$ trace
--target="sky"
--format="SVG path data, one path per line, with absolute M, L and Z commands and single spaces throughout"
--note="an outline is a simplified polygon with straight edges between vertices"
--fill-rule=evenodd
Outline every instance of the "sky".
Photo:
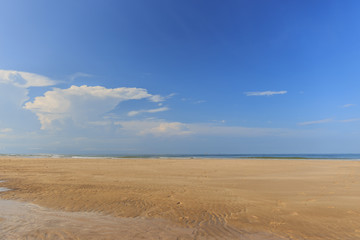
M 58 1 L 36 0 L 0 0 L 0 153 L 121 154 L 229 154 L 316 153 L 360 153 L 360 147 L 360 5 L 359 1 L 320 1 L 240 0 L 218 1 L 196 0 L 138 0 L 134 1 L 116 0 L 68 0 Z

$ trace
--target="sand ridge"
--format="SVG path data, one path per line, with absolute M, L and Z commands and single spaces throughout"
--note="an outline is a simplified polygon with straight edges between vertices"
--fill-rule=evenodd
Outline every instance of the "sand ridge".
M 115 217 L 140 217 L 170 221 L 178 226 L 194 229 L 192 239 L 360 239 L 360 161 L 294 160 L 216 159 L 62 159 L 1 157 L 0 162 L 0 178 L 8 181 L 0 183 L 0 187 L 7 187 L 15 190 L 1 193 L 1 199 L 14 199 L 32 202 L 48 208 L 69 211 L 97 212 Z

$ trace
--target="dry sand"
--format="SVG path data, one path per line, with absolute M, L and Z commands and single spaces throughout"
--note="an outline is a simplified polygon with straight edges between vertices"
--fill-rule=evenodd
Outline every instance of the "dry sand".
M 6 187 L 14 190 L 0 193 L 0 198 L 30 202 L 38 205 L 25 204 L 9 201 L 0 201 L 0 237 L 31 239 L 315 239 L 360 239 L 360 161 L 291 160 L 199 159 L 57 159 L 1 157 L 0 162 L 0 180 L 7 180 L 0 183 L 0 187 Z M 21 216 L 16 218 L 16 213 Z

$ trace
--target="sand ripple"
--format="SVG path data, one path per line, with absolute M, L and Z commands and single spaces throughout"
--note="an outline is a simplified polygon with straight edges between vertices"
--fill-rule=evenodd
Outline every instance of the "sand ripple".
M 45 208 L 32 204 L 23 203 L 9 200 L 0 200 L 0 214 L 2 218 L 0 230 L 0 239 L 14 240 L 23 239 L 84 239 L 192 239 L 194 229 L 178 227 L 164 220 L 155 219 L 131 218 L 120 218 L 107 216 L 95 213 L 76 213 L 56 211 Z
M 0 187 L 5 187 L 13 190 L 0 193 L 0 198 L 34 203 L 47 208 L 40 208 L 36 205 L 18 205 L 12 207 L 15 203 L 0 206 L 0 239 L 204 239 L 307 239 L 311 240 L 326 239 L 342 239 L 351 240 L 360 239 L 360 161 L 290 160 L 275 160 L 179 159 L 30 159 L 0 157 L 0 179 L 7 181 L 0 183 Z
M 132 218 L 121 218 L 108 216 L 96 213 L 67 212 L 51 210 L 37 205 L 10 200 L 0 200 L 0 215 L 2 216 L 0 220 L 0 239 L 15 240 L 36 240 L 41 239 L 62 240 L 66 239 L 70 240 L 87 239 L 91 240 L 112 239 L 179 239 L 246 239 L 250 240 L 261 239 L 280 239 L 264 233 L 250 234 L 238 231 L 229 227 L 225 227 L 222 223 L 216 225 L 217 218 L 208 229 L 204 226 L 199 229 L 195 228 L 188 228 L 180 227 L 168 221 L 160 219 Z

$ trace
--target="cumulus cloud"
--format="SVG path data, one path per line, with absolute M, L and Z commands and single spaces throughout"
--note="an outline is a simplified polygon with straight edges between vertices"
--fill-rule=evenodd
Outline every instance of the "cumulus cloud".
M 56 84 L 57 83 L 53 80 L 47 77 L 37 74 L 25 72 L 8 70 L 0 70 L 0 83 L 3 83 L 15 85 L 16 87 L 27 88 L 32 87 L 36 87 L 51 86 Z
M 84 121 L 97 120 L 99 116 L 112 110 L 120 102 L 130 100 L 147 99 L 154 102 L 157 102 L 162 100 L 161 96 L 149 94 L 146 89 L 138 88 L 107 88 L 100 86 L 89 86 L 85 85 L 81 86 L 74 86 L 74 85 L 67 89 L 63 89 L 55 88 L 51 91 L 47 91 L 44 96 L 36 97 L 33 102 L 27 102 L 24 107 L 25 108 L 35 113 L 40 121 L 42 129 L 51 129 L 55 121 L 60 123 L 71 119 L 73 122 L 82 124 Z
M 288 92 L 286 91 L 263 91 L 261 92 L 245 92 L 245 95 L 248 96 L 265 96 L 280 95 L 285 94 Z
M 38 126 L 38 122 L 32 113 L 27 111 L 24 111 L 23 106 L 24 103 L 29 100 L 29 94 L 30 88 L 35 87 L 43 87 L 50 86 L 56 84 L 56 81 L 44 76 L 38 74 L 25 72 L 8 70 L 4 70 L 0 69 L 0 107 L 1 125 L 9 127 L 16 129 L 28 130 L 35 126 Z M 9 133 L 13 130 L 9 128 L 5 128 L 0 131 L 4 136 L 10 137 Z
M 161 112 L 169 110 L 169 108 L 167 107 L 162 107 L 160 108 L 152 109 L 144 110 L 130 111 L 128 114 L 128 116 L 133 116 L 143 113 L 154 113 Z
M 47 77 L 40 75 L 32 73 L 18 71 L 4 70 L 0 70 L 0 110 L 7 110 L 6 114 L 21 109 L 23 103 L 29 99 L 28 94 L 29 92 L 28 87 L 39 87 L 50 86 L 56 84 L 56 82 Z M 3 111 L 1 114 L 5 114 Z
M 23 103 L 29 99 L 28 93 L 28 89 L 20 87 L 14 86 L 13 84 L 9 84 L 1 83 L 0 81 L 0 110 L 1 110 L 0 114 L 3 118 L 5 114 L 11 114 L 11 112 L 21 109 Z
M 301 126 L 308 125 L 319 124 L 331 122 L 334 120 L 332 119 L 324 119 L 320 120 L 313 121 L 301 122 L 297 124 L 299 125 L 303 125 Z

